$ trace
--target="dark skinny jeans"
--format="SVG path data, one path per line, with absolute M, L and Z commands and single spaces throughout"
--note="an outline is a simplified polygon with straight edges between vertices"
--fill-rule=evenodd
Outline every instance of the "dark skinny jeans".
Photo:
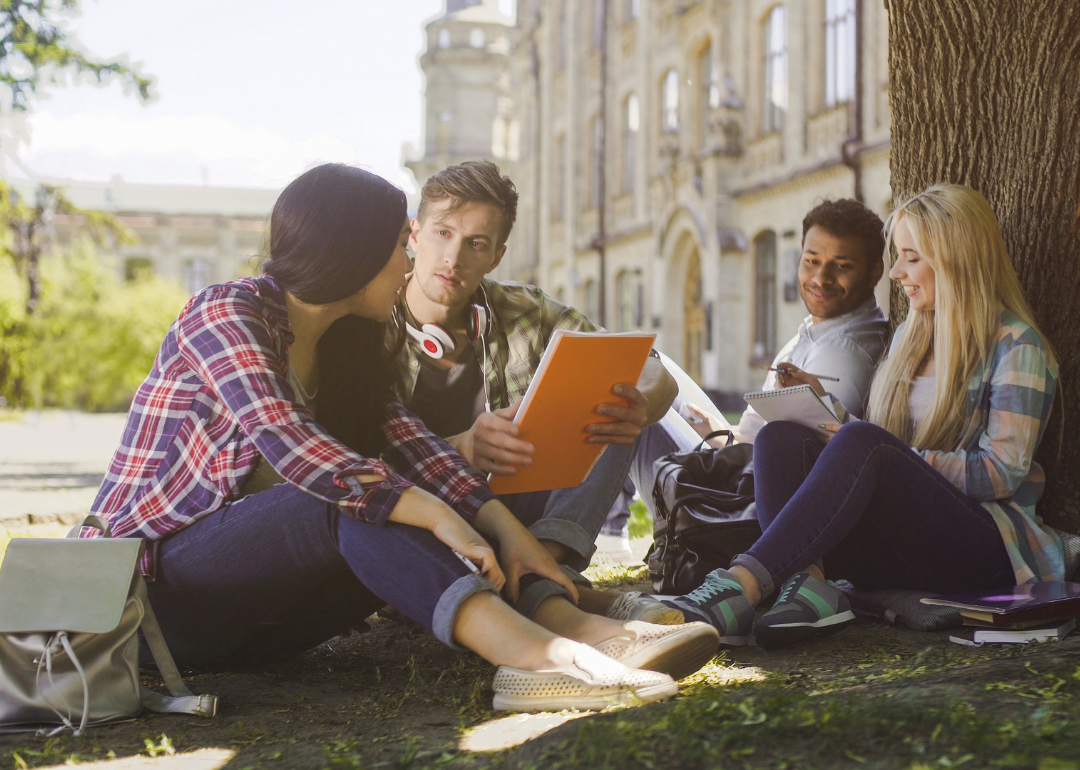
M 795 573 L 821 561 L 828 579 L 847 579 L 861 590 L 908 589 L 939 593 L 963 592 L 1015 584 L 1014 575 L 1001 535 L 991 515 L 975 500 L 962 492 L 895 436 L 870 422 L 855 422 L 844 426 L 826 445 L 808 429 L 792 422 L 773 422 L 765 426 L 754 441 L 755 498 L 763 535 L 747 552 L 733 560 L 756 574 L 765 596 Z

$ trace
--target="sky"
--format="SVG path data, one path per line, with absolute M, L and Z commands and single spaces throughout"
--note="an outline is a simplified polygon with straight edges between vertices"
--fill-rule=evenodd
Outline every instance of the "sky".
M 418 59 L 423 47 L 423 23 L 443 12 L 443 0 L 307 0 L 303 3 L 269 0 L 83 0 L 78 15 L 64 19 L 64 26 L 86 52 L 98 59 L 124 58 L 155 79 L 155 99 L 145 106 L 116 83 L 103 87 L 73 82 L 45 86 L 26 119 L 6 119 L 2 140 L 11 148 L 10 135 L 19 136 L 17 154 L 24 167 L 38 176 L 83 181 L 107 181 L 118 174 L 128 183 L 280 188 L 315 162 L 349 162 L 370 169 L 412 193 L 416 189 L 411 174 L 401 166 L 403 143 L 420 144 L 423 84 Z M 499 0 L 504 12 L 512 12 L 512 0 Z M 4 173 L 22 175 L 10 161 Z

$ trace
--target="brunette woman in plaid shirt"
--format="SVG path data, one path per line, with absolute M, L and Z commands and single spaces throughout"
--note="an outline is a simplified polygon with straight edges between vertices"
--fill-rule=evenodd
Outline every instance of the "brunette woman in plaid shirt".
M 851 420 L 840 403 L 836 405 L 841 424 L 819 426 L 819 432 L 788 422 L 766 424 L 755 442 L 755 493 L 763 536 L 727 570 L 716 570 L 698 590 L 673 601 L 687 616 L 710 618 L 729 644 L 743 643 L 752 630 L 760 646 L 774 647 L 841 628 L 854 618 L 844 594 L 824 576 L 848 579 L 861 590 L 910 589 L 936 593 L 953 593 L 1065 578 L 1061 539 L 1034 512 L 1046 478 L 1035 458 L 1055 397 L 1058 366 L 1051 346 L 1039 330 L 1008 257 L 996 217 L 982 194 L 964 186 L 941 184 L 911 198 L 892 213 L 885 227 L 895 253 L 889 276 L 903 286 L 911 307 L 872 383 L 866 422 Z M 788 365 L 781 385 L 809 384 L 824 397 L 825 392 L 817 378 Z M 780 592 L 771 610 L 755 621 L 754 606 L 775 588 Z
M 114 536 L 142 537 L 150 541 L 140 568 L 148 578 L 150 599 L 175 658 L 185 666 L 218 665 L 298 652 L 354 627 L 387 602 L 448 645 L 469 648 L 500 667 L 495 679 L 496 709 L 603 708 L 611 702 L 656 701 L 677 691 L 670 673 L 685 675 L 709 659 L 718 644 L 713 628 L 630 626 L 607 620 L 606 637 L 572 640 L 572 623 L 554 633 L 518 615 L 499 595 L 515 600 L 523 577 L 554 579 L 575 599 L 575 587 L 527 530 L 494 498 L 484 478 L 394 399 L 396 369 L 383 346 L 384 325 L 406 280 L 408 223 L 404 193 L 373 174 L 343 165 L 324 165 L 307 172 L 283 190 L 271 216 L 269 256 L 262 275 L 207 288 L 191 299 L 169 331 L 149 375 L 135 397 L 121 442 L 92 509 L 110 522 Z M 567 605 L 564 617 L 585 617 L 566 597 L 551 598 Z M 499 542 L 499 558 L 485 538 Z

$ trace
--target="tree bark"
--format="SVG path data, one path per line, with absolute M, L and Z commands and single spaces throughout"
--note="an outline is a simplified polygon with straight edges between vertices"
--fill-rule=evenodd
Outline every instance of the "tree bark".
M 1080 3 L 1073 0 L 885 0 L 889 15 L 889 65 L 892 114 L 891 177 L 893 191 L 898 197 L 914 194 L 937 182 L 963 183 L 983 192 L 997 213 L 1010 254 L 1042 330 L 1053 344 L 1060 363 L 1061 391 L 1037 458 L 1046 470 L 1049 484 L 1038 511 L 1049 524 L 1080 533 L 1080 280 Z

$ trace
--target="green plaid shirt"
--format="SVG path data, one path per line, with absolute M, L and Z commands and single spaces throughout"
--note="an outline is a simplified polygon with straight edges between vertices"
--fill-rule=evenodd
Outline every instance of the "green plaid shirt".
M 485 374 L 492 410 L 506 408 L 525 393 L 552 334 L 557 329 L 595 331 L 600 329 L 580 312 L 556 301 L 536 287 L 513 282 L 497 282 L 485 279 L 482 283 L 492 315 L 492 332 L 486 336 L 486 345 L 479 339 L 471 343 Z M 400 397 L 406 407 L 410 407 L 418 376 L 421 356 L 426 355 L 417 341 L 408 336 L 397 359 L 402 370 L 403 390 Z M 399 325 L 401 316 L 396 314 L 387 327 L 387 345 L 392 344 L 402 332 Z M 403 302 L 400 307 L 410 322 L 419 327 Z M 482 294 L 479 290 L 472 301 L 483 305 Z

